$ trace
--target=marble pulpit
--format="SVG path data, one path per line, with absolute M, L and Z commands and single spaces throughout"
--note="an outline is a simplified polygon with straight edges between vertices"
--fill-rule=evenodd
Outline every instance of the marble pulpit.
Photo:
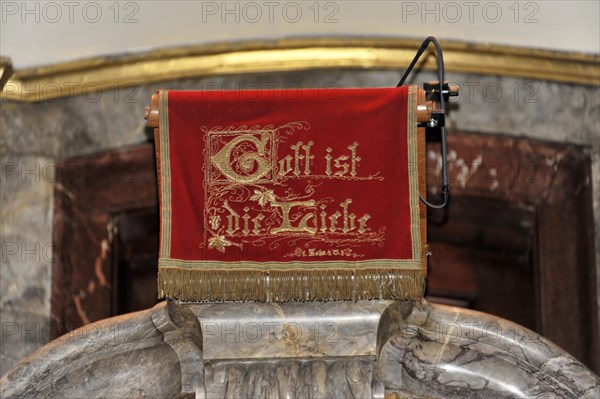
M 600 379 L 577 360 L 541 336 L 517 324 L 483 313 L 420 301 L 384 301 L 289 303 L 185 303 L 169 300 L 147 310 L 100 321 L 71 332 L 41 348 L 1 378 L 1 398 L 145 398 L 390 398 L 599 398 Z

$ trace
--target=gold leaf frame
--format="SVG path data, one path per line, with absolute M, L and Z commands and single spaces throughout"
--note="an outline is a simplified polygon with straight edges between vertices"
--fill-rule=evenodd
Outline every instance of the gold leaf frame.
M 243 73 L 253 73 L 338 68 L 403 70 L 410 62 L 421 41 L 410 39 L 382 38 L 304 38 L 270 41 L 248 41 L 173 48 L 117 57 L 99 57 L 41 67 L 18 70 L 10 76 L 1 94 L 1 99 L 26 102 L 34 102 L 116 88 L 177 79 Z M 474 44 L 452 41 L 443 41 L 445 64 L 448 71 L 527 78 L 600 86 L 600 55 L 549 51 L 494 45 Z M 428 71 L 436 68 L 434 57 L 429 57 L 420 65 Z M 3 64 L 9 64 L 7 59 L 3 57 Z

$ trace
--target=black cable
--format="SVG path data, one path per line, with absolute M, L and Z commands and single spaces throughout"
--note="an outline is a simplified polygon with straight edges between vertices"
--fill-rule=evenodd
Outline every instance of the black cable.
M 430 43 L 434 44 L 436 50 L 437 62 L 437 68 L 439 84 L 440 107 L 443 114 L 445 115 L 445 102 L 443 94 L 444 75 L 445 73 L 442 48 L 436 36 L 429 36 L 424 40 L 412 61 L 404 73 L 397 87 L 399 87 L 403 85 L 419 59 Z M 419 193 L 419 198 L 427 206 L 436 209 L 444 208 L 449 203 L 449 183 L 447 163 L 447 142 L 445 126 L 441 126 L 440 130 L 441 142 L 442 170 L 442 188 L 443 202 L 440 204 L 433 204 L 429 202 Z

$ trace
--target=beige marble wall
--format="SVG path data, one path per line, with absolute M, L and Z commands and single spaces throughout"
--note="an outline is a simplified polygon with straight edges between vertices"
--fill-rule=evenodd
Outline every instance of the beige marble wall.
M 0 374 L 4 373 L 21 359 L 48 339 L 50 306 L 49 302 L 52 254 L 52 200 L 54 180 L 53 168 L 56 162 L 72 156 L 125 147 L 148 141 L 151 133 L 144 127 L 143 110 L 153 92 L 158 88 L 212 89 L 217 88 L 238 89 L 329 86 L 350 87 L 395 85 L 400 76 L 400 72 L 382 71 L 353 71 L 332 70 L 326 71 L 252 75 L 170 82 L 57 100 L 37 104 L 2 103 L 0 110 L 0 142 L 2 191 L 0 195 L 2 255 L 0 270 L 0 318 L 2 330 L 0 356 Z M 455 129 L 529 137 L 533 139 L 578 144 L 586 147 L 593 158 L 593 182 L 585 182 L 594 186 L 594 210 L 596 230 L 596 254 L 600 261 L 600 134 L 600 96 L 597 88 L 505 77 L 501 78 L 451 73 L 446 78 L 461 85 L 463 94 L 452 102 L 450 124 Z M 431 73 L 415 77 L 415 83 L 435 79 Z

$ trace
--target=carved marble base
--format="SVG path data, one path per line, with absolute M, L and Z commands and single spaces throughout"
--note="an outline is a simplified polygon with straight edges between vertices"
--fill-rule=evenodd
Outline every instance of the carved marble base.
M 167 302 L 147 310 L 101 321 L 74 331 L 46 345 L 25 359 L 0 379 L 1 398 L 161 397 L 198 398 L 434 398 L 600 398 L 600 379 L 575 359 L 542 337 L 516 324 L 488 315 L 463 309 L 425 303 L 381 301 L 358 302 L 275 303 L 234 303 L 208 304 Z

